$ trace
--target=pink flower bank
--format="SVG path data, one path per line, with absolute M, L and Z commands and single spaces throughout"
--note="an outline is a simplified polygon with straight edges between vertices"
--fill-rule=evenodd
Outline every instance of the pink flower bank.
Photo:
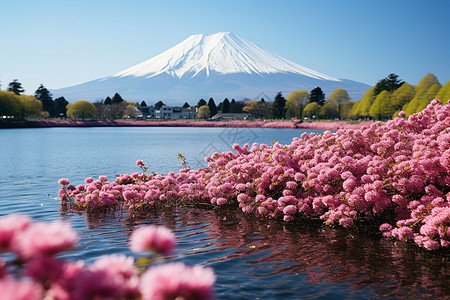
M 304 133 L 286 146 L 276 142 L 272 145 L 258 144 L 233 145 L 234 152 L 213 153 L 205 158 L 209 166 L 197 170 L 185 169 L 165 175 L 144 173 L 122 174 L 112 182 L 93 180 L 72 189 L 63 184 L 60 193 L 62 204 L 70 209 L 92 210 L 110 208 L 125 208 L 131 211 L 145 211 L 168 205 L 205 206 L 209 205 L 224 206 L 269 219 L 281 219 L 288 222 L 304 219 L 321 219 L 325 225 L 350 228 L 368 224 L 382 231 L 384 236 L 412 242 L 421 247 L 432 251 L 450 245 L 449 218 L 450 200 L 450 104 L 443 105 L 436 98 L 424 110 L 405 119 L 405 113 L 383 125 L 379 121 L 366 127 L 351 129 L 339 129 L 335 134 L 328 131 L 321 135 Z

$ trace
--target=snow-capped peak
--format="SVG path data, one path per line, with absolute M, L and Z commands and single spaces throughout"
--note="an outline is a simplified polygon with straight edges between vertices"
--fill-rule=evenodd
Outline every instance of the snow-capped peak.
M 212 71 L 221 74 L 244 73 L 263 75 L 273 73 L 291 73 L 298 74 L 318 79 L 336 81 L 340 81 L 339 79 L 323 74 L 287 60 L 229 32 L 221 32 L 216 34 L 206 35 L 200 34 L 191 36 L 175 46 L 152 58 L 115 74 L 111 77 L 123 77 L 127 76 L 142 77 L 153 77 L 165 73 L 171 76 L 180 78 L 186 76 L 194 77 L 201 72 L 205 70 L 207 77 Z

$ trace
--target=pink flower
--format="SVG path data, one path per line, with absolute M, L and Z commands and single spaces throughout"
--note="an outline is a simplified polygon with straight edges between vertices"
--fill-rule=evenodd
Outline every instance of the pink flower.
M 227 203 L 227 199 L 223 198 L 218 198 L 216 202 L 218 206 L 219 205 L 222 205 Z
M 153 251 L 159 254 L 168 254 L 172 252 L 174 248 L 176 242 L 176 238 L 172 231 L 167 228 L 162 226 L 146 225 L 134 230 L 131 235 L 130 248 L 133 252 L 142 252 Z
M 66 186 L 70 184 L 70 181 L 69 180 L 65 178 L 62 178 L 58 180 L 58 183 L 63 186 Z
M 354 223 L 352 218 L 343 218 L 339 219 L 339 224 L 344 227 L 351 227 L 355 224 Z
M 195 300 L 200 300 L 213 299 L 214 295 L 213 286 L 215 282 L 215 276 L 212 268 L 203 268 L 199 266 L 190 267 L 178 262 L 155 266 L 149 269 L 142 275 L 140 286 L 142 300 L 159 300 L 172 299 Z
M 0 280 L 0 289 L 1 299 L 10 300 L 37 300 L 42 299 L 43 295 L 43 291 L 41 287 L 34 282 L 26 281 L 17 281 L 11 278 L 4 278 Z
M 29 226 L 30 222 L 30 218 L 26 216 L 20 215 L 8 215 L 10 216 L 0 217 L 0 250 L 11 250 L 13 240 L 15 236 L 23 231 Z
M 292 205 L 288 205 L 283 209 L 283 213 L 286 214 L 294 214 L 298 211 L 297 210 L 296 206 Z
M 136 165 L 140 166 L 144 166 L 145 165 L 143 161 L 141 160 L 137 160 L 136 163 Z
M 38 256 L 51 256 L 71 248 L 75 245 L 78 240 L 78 234 L 68 223 L 58 222 L 47 223 L 40 222 L 29 225 L 28 227 L 24 232 L 19 235 L 15 244 L 15 251 L 24 259 L 29 259 Z

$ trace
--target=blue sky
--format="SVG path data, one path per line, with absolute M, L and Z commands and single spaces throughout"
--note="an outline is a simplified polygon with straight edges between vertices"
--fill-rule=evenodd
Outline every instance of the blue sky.
M 442 84 L 450 80 L 450 23 L 448 17 L 450 10 L 450 0 L 381 0 L 373 1 L 353 0 L 231 1 L 149 1 L 83 0 L 48 1 L 18 0 L 12 1 L 0 0 L 0 74 L 1 88 L 5 90 L 9 82 L 16 78 L 20 81 L 28 94 L 34 94 L 40 83 L 50 89 L 70 86 L 110 75 L 150 58 L 170 48 L 193 34 L 210 34 L 223 31 L 231 32 L 287 59 L 330 76 L 360 81 L 372 85 L 390 73 L 396 73 L 402 79 L 415 86 L 428 71 L 437 76 Z

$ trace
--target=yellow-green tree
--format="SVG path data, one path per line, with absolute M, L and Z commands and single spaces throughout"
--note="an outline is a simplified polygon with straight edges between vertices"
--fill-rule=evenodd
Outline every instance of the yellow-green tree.
M 348 93 L 345 89 L 339 88 L 332 92 L 329 97 L 328 100 L 336 105 L 338 113 L 338 118 L 341 119 L 342 107 L 343 109 L 344 104 L 345 104 L 350 101 L 350 97 Z
M 203 119 L 208 119 L 210 116 L 210 109 L 208 105 L 204 105 L 200 107 L 199 106 L 198 113 L 198 118 Z
M 17 96 L 19 103 L 20 101 L 20 116 L 24 117 L 31 116 L 39 116 L 42 110 L 43 105 L 41 101 L 37 99 L 33 96 L 27 95 L 19 95 Z
M 414 97 L 415 95 L 415 87 L 405 82 L 398 88 L 398 89 L 394 91 L 391 98 L 392 108 L 393 111 L 395 116 L 398 114 L 405 104 L 409 103 Z
M 448 81 L 445 85 L 444 84 L 436 95 L 435 98 L 439 99 L 443 103 L 447 103 L 448 100 L 450 100 L 450 81 Z
M 123 117 L 128 118 L 135 118 L 136 116 L 136 111 L 137 103 L 133 102 L 126 102 L 126 106 L 123 115 Z
M 341 117 L 344 119 L 351 119 L 352 117 L 352 110 L 355 103 L 351 101 L 350 101 L 346 103 L 342 106 L 341 113 Z
M 319 116 L 320 110 L 321 110 L 321 106 L 316 102 L 312 102 L 308 104 L 307 104 L 303 110 L 303 112 L 304 116 L 309 117 L 307 118 L 313 119 Z
M 390 104 L 391 93 L 385 90 L 381 91 L 383 92 L 380 92 L 371 106 L 369 113 L 370 116 L 379 120 L 388 119 L 390 119 L 392 115 L 391 111 Z
M 321 108 L 319 114 L 320 118 L 327 119 L 334 119 L 338 117 L 338 111 L 337 104 L 333 101 L 327 100 L 323 106 Z
M 72 117 L 81 117 L 83 121 L 86 117 L 91 117 L 96 115 L 96 109 L 93 103 L 86 101 L 82 100 L 74 103 L 70 104 L 67 105 L 67 115 L 71 116 Z
M 309 103 L 310 96 L 307 90 L 298 90 L 290 93 L 288 97 L 286 99 L 286 115 L 291 118 L 294 117 L 298 117 L 299 119 L 303 119 L 303 110 L 305 106 Z
M 419 104 L 416 109 L 416 113 L 421 111 L 426 108 L 427 105 L 430 104 L 433 99 L 435 99 L 437 94 L 440 90 L 442 86 L 438 83 L 436 83 L 429 88 L 426 93 L 427 93 L 425 97 L 424 97 L 420 100 Z
M 350 118 L 353 119 L 358 119 L 361 115 L 361 100 L 357 100 L 354 104 L 350 113 Z
M 440 84 L 436 76 L 431 73 L 429 73 L 423 77 L 415 88 L 415 95 L 413 99 L 409 103 L 404 106 L 405 111 L 407 116 L 411 115 L 417 112 L 419 106 L 423 106 L 424 103 L 428 104 L 432 100 L 436 93 L 436 87 L 432 87 L 436 84 L 440 86 Z
M 369 116 L 370 108 L 373 103 L 374 102 L 376 97 L 375 94 L 375 89 L 376 88 L 372 87 L 365 93 L 361 100 L 361 102 L 358 107 L 358 116 L 364 117 L 365 118 Z
M 247 101 L 246 100 L 245 105 L 242 109 L 242 111 L 247 112 L 253 115 L 254 117 L 263 118 L 269 114 L 270 108 L 270 104 L 266 102 L 262 99 L 261 101 L 254 100 L 252 101 Z
M 19 115 L 20 111 L 20 103 L 17 98 L 18 98 L 17 94 L 11 91 L 4 91 L 0 90 L 0 116 L 15 116 Z

